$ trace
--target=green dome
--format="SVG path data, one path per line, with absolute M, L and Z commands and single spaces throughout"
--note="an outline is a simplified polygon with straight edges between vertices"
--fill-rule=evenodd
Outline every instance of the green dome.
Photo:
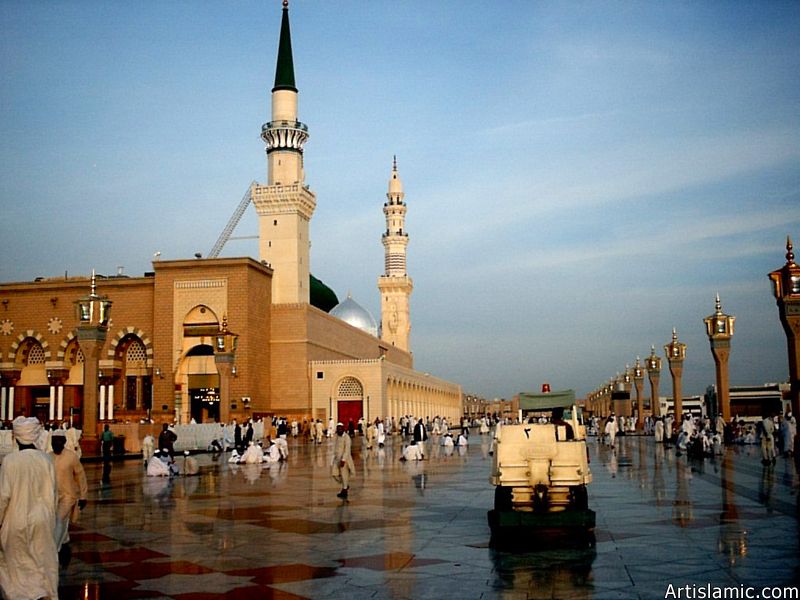
M 310 275 L 310 304 L 323 311 L 328 312 L 340 303 L 334 291 L 312 275 Z

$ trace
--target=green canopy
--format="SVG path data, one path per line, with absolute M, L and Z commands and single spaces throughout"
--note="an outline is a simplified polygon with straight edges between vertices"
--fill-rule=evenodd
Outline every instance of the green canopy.
M 542 411 L 549 410 L 560 407 L 570 407 L 575 404 L 575 394 L 574 390 L 563 390 L 544 393 L 519 393 L 519 408 L 524 411 Z

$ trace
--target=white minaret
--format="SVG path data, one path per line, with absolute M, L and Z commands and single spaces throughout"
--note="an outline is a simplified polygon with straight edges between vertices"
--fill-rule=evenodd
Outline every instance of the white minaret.
M 272 91 L 272 105 L 271 120 L 263 125 L 261 137 L 266 144 L 268 179 L 266 186 L 255 184 L 251 190 L 251 196 L 259 218 L 259 258 L 269 263 L 273 270 L 272 303 L 309 303 L 309 259 L 310 251 L 309 224 L 316 205 L 315 195 L 305 184 L 303 164 L 303 147 L 308 137 L 308 127 L 297 119 L 297 90 L 295 84 L 288 12 L 288 0 L 284 0 L 275 81 Z
M 379 278 L 378 287 L 381 294 L 381 338 L 402 350 L 409 351 L 409 336 L 411 328 L 409 301 L 413 288 L 413 283 L 406 270 L 406 254 L 408 242 L 408 235 L 405 230 L 405 216 L 407 208 L 405 203 L 402 183 L 397 172 L 397 166 L 395 158 L 389 183 L 386 203 L 383 210 L 386 218 L 386 229 L 382 236 L 382 240 L 385 250 L 385 274 Z

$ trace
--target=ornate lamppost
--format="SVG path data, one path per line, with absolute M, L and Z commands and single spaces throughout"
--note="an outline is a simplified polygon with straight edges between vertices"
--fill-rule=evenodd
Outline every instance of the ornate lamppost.
M 226 316 L 224 316 L 218 333 L 215 339 L 215 350 L 214 359 L 220 378 L 220 421 L 223 423 L 228 423 L 230 416 L 230 410 L 231 406 L 230 397 L 230 387 L 231 379 L 235 372 L 234 362 L 238 336 L 228 330 L 228 326 Z
M 644 410 L 643 401 L 643 389 L 644 370 L 641 365 L 639 357 L 637 355 L 635 364 L 632 370 L 632 374 L 634 386 L 636 393 L 636 403 L 637 407 L 636 424 L 637 429 L 644 426 L 644 419 L 643 414 Z
M 611 389 L 611 408 L 618 420 L 620 416 L 628 416 L 630 409 L 630 396 L 629 389 L 626 389 L 625 376 L 617 372 L 617 376 L 612 380 Z
M 715 314 L 709 316 L 704 319 L 716 367 L 717 404 L 725 422 L 729 422 L 731 418 L 728 367 L 728 363 L 730 352 L 730 342 L 734 332 L 734 325 L 735 317 L 727 315 L 722 312 L 719 294 L 716 294 Z
M 631 371 L 630 366 L 626 364 L 624 373 L 622 374 L 621 379 L 623 386 L 624 391 L 627 395 L 627 402 L 624 409 L 624 416 L 628 417 L 632 416 L 633 411 L 631 401 L 630 402 L 632 384 Z
M 83 432 L 81 439 L 82 451 L 89 455 L 98 453 L 99 445 L 97 426 L 99 375 L 99 361 L 101 352 L 106 340 L 111 306 L 112 302 L 105 296 L 98 295 L 96 288 L 96 274 L 92 270 L 90 294 L 74 302 L 78 322 L 77 331 L 77 340 L 84 357 L 84 376 L 81 425 Z
M 661 367 L 661 359 L 656 354 L 654 344 L 651 348 L 651 353 L 645 362 L 651 389 L 650 400 L 650 406 L 652 415 L 657 417 L 660 416 L 660 403 L 658 394 L 659 382 Z
M 787 338 L 789 366 L 790 392 L 792 411 L 796 419 L 800 412 L 800 267 L 795 263 L 791 239 L 787 237 L 786 250 L 786 264 L 781 268 L 768 274 L 773 286 L 773 293 L 776 299 L 779 310 L 780 319 Z M 800 436 L 795 437 L 795 455 L 800 454 Z
M 678 341 L 678 337 L 675 328 L 673 328 L 672 341 L 664 347 L 668 361 L 673 383 L 673 399 L 674 405 L 673 412 L 675 416 L 676 424 L 680 425 L 683 416 L 682 409 L 682 391 L 681 380 L 683 364 L 686 352 L 686 344 Z

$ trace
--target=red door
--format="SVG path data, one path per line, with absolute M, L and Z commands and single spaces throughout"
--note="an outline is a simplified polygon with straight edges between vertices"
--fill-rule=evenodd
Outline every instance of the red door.
M 355 428 L 357 429 L 358 421 L 363 415 L 363 404 L 362 400 L 339 400 L 337 404 L 338 422 L 341 422 L 347 431 L 349 427 L 349 421 L 352 421 Z

